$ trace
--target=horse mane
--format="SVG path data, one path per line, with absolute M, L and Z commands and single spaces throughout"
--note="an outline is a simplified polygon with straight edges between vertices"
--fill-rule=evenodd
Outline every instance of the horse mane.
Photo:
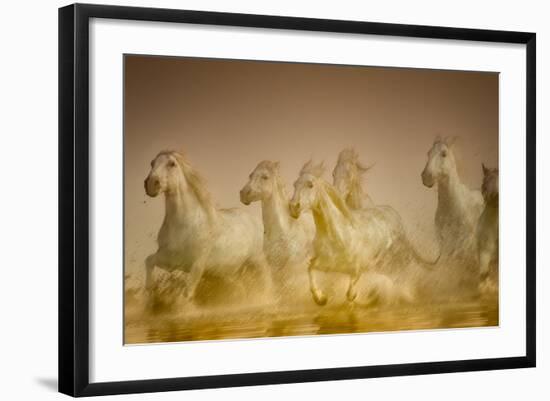
M 350 190 L 345 200 L 351 208 L 356 209 L 362 208 L 362 200 L 365 196 L 368 197 L 361 184 L 361 179 L 363 175 L 371 169 L 374 165 L 366 167 L 361 164 L 359 160 L 359 156 L 357 152 L 354 148 L 346 148 L 339 153 L 338 158 L 337 165 L 344 163 L 351 163 L 357 171 L 355 178 L 350 184 Z
M 346 148 L 341 151 L 338 156 L 338 164 L 346 162 L 350 162 L 357 166 L 358 170 L 362 173 L 366 172 L 372 168 L 374 164 L 370 166 L 366 167 L 359 161 L 359 156 L 356 150 L 350 147 L 351 148 Z
M 215 211 L 214 203 L 213 203 L 210 192 L 207 189 L 206 180 L 202 177 L 198 171 L 194 169 L 180 152 L 176 151 L 162 151 L 159 155 L 163 154 L 172 156 L 176 159 L 181 170 L 186 179 L 186 181 L 201 205 L 207 212 L 210 218 L 212 217 Z
M 323 174 L 325 170 L 324 162 L 322 162 L 316 165 L 314 165 L 312 160 L 309 160 L 309 161 L 305 163 L 300 172 L 299 175 L 308 174 L 312 175 L 318 178 L 320 178 Z
M 285 183 L 277 169 L 274 174 L 275 181 L 278 194 L 282 199 L 286 200 L 290 199 L 287 192 Z
M 341 151 L 338 156 L 338 163 L 349 162 L 356 162 L 358 159 L 358 154 L 355 149 L 350 147 L 351 148 L 346 148 Z
M 354 209 L 358 209 L 362 208 L 362 200 L 365 195 L 365 192 L 362 187 L 359 179 L 355 179 L 351 184 L 349 193 L 346 198 L 346 202 L 348 203 L 350 207 Z
M 351 213 L 351 211 L 336 189 L 336 188 L 326 181 L 321 177 L 325 170 L 324 161 L 316 165 L 313 164 L 312 159 L 303 166 L 301 170 L 299 175 L 310 174 L 317 178 L 321 182 L 321 186 L 328 197 L 333 203 L 339 211 L 343 214 L 345 218 L 353 222 L 353 216 Z
M 351 210 L 336 189 L 336 188 L 326 181 L 322 180 L 322 186 L 325 192 L 329 198 L 335 206 L 342 214 L 348 220 L 353 223 L 354 217 Z

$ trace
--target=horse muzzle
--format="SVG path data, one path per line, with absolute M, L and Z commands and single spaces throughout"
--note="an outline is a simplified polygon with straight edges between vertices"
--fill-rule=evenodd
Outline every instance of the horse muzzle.
M 161 186 L 160 182 L 157 178 L 147 177 L 144 182 L 144 186 L 146 194 L 151 197 L 155 197 L 159 194 Z
M 289 210 L 291 217 L 293 217 L 295 219 L 299 218 L 301 212 L 300 203 L 296 202 L 293 202 L 289 203 Z
M 428 173 L 424 170 L 421 175 L 422 181 L 424 186 L 429 187 L 427 188 L 432 188 L 435 182 L 434 183 L 433 175 Z
M 239 192 L 241 204 L 242 203 L 247 206 L 251 204 L 250 195 L 250 190 L 244 188 Z

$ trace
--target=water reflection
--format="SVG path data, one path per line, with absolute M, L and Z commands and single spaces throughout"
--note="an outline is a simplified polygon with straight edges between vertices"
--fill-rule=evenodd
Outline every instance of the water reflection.
M 129 344 L 247 338 L 327 334 L 379 332 L 408 330 L 492 326 L 498 325 L 498 304 L 496 299 L 471 302 L 442 304 L 438 305 L 429 304 L 404 307 L 382 308 L 368 308 L 349 305 L 342 305 L 330 307 L 315 307 L 299 310 L 289 308 L 270 313 L 262 308 L 219 308 L 209 309 L 199 308 L 192 311 L 179 311 L 178 313 L 134 314 L 126 319 L 125 334 L 125 342 Z

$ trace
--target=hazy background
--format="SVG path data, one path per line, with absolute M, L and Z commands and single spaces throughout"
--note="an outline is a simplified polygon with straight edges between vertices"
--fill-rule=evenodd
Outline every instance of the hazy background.
M 420 174 L 426 162 L 426 155 L 436 135 L 458 136 L 458 158 L 463 182 L 476 189 L 481 186 L 481 161 L 493 166 L 498 166 L 498 73 L 487 73 L 246 61 L 140 56 L 125 56 L 125 252 L 127 273 L 142 269 L 144 257 L 155 251 L 156 234 L 162 222 L 164 203 L 160 198 L 147 198 L 142 183 L 150 168 L 150 162 L 159 151 L 167 149 L 183 150 L 189 160 L 207 180 L 214 198 L 221 207 L 246 207 L 239 202 L 239 191 L 258 162 L 267 159 L 281 161 L 281 172 L 289 191 L 303 163 L 309 159 L 324 160 L 328 168 L 325 176 L 329 181 L 339 150 L 350 146 L 356 147 L 364 164 L 376 164 L 365 178 L 364 187 L 376 203 L 392 205 L 402 216 L 413 242 L 426 253 L 434 251 L 433 219 L 436 206 L 436 190 L 422 186 Z M 260 216 L 260 205 L 256 202 L 246 209 Z

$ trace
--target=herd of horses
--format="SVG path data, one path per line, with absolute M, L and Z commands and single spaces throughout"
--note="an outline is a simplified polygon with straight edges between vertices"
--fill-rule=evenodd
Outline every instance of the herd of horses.
M 164 193 L 165 203 L 165 217 L 157 237 L 158 249 L 145 260 L 145 289 L 149 291 L 155 286 L 153 274 L 154 267 L 185 277 L 181 292 L 186 300 L 193 301 L 198 286 L 205 273 L 221 277 L 230 285 L 241 285 L 242 272 L 252 267 L 274 297 L 291 299 L 299 290 L 309 292 L 316 305 L 326 305 L 328 297 L 319 280 L 319 274 L 339 273 L 346 277 L 346 299 L 352 304 L 356 302 L 358 280 L 363 277 L 373 284 L 369 288 L 371 300 L 376 300 L 385 284 L 396 289 L 395 302 L 413 302 L 422 296 L 449 298 L 453 295 L 479 297 L 498 288 L 498 169 L 482 165 L 483 177 L 481 191 L 470 189 L 460 179 L 453 150 L 453 140 L 437 137 L 428 153 L 428 160 L 421 176 L 424 186 L 437 188 L 438 203 L 434 222 L 439 245 L 437 256 L 429 259 L 421 255 L 409 239 L 400 215 L 390 206 L 376 205 L 363 188 L 363 177 L 370 167 L 363 166 L 355 149 L 343 149 L 332 173 L 332 184 L 323 178 L 325 166 L 308 161 L 303 167 L 294 183 L 293 197 L 289 196 L 279 172 L 279 162 L 261 161 L 251 173 L 248 181 L 240 191 L 240 200 L 245 205 L 261 202 L 262 219 L 256 219 L 242 208 L 220 209 L 216 207 L 203 179 L 180 152 L 163 150 L 151 163 L 151 169 L 144 183 L 146 194 L 152 198 Z M 307 274 L 306 288 L 295 289 L 296 277 Z

